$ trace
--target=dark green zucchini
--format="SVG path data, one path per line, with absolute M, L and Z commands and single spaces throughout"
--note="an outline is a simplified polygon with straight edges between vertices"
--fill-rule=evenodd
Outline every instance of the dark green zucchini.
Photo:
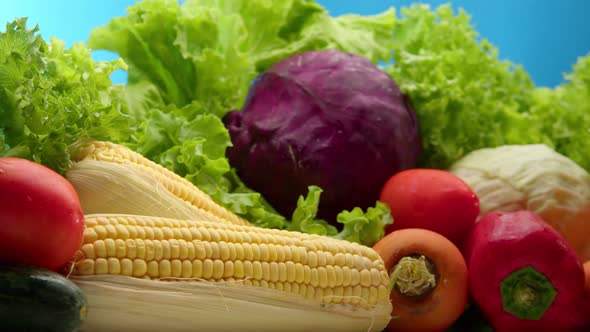
M 86 315 L 86 297 L 80 288 L 75 284 L 56 272 L 25 266 L 16 266 L 0 265 L 0 330 L 18 332 L 31 331 L 64 332 L 77 331 Z

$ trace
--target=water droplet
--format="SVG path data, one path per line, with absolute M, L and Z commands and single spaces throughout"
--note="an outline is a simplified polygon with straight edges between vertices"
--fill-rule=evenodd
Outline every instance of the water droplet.
M 28 202 L 32 202 L 33 200 L 31 199 L 33 198 L 27 195 L 26 197 L 27 201 Z
M 6 173 L 6 171 L 0 168 L 0 175 L 2 175 Z

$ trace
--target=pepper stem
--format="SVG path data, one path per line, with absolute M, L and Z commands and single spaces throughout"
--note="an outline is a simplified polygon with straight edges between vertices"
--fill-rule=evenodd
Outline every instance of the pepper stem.
M 502 281 L 500 285 L 503 309 L 515 316 L 522 319 L 540 320 L 544 314 L 552 304 L 557 292 L 548 278 L 543 274 L 531 266 L 527 266 L 513 272 L 504 279 Z
M 431 270 L 433 265 L 425 256 L 421 255 L 418 257 L 406 256 L 400 259 L 398 263 L 394 266 L 391 278 L 390 289 L 395 288 L 402 294 L 409 297 L 421 297 L 427 294 L 437 286 L 436 276 Z

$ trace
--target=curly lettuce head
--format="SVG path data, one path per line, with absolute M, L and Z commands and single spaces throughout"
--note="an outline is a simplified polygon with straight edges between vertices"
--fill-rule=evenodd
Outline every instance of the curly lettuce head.
M 110 62 L 95 62 L 91 57 L 90 50 L 80 42 L 67 49 L 62 41 L 54 38 L 47 44 L 38 33 L 38 27 L 31 29 L 27 28 L 25 19 L 19 19 L 7 24 L 5 32 L 0 32 L 0 156 L 20 157 L 33 160 L 47 166 L 60 173 L 64 173 L 70 162 L 67 147 L 79 139 L 89 138 L 96 139 L 108 139 L 116 142 L 127 140 L 131 131 L 125 105 L 121 99 L 121 88 L 112 86 L 109 76 L 117 68 L 124 68 L 124 64 L 121 60 Z
M 455 14 L 449 5 L 440 6 L 435 11 L 424 5 L 416 5 L 403 9 L 394 29 L 394 62 L 387 70 L 400 85 L 403 92 L 409 95 L 420 122 L 423 148 L 420 163 L 422 167 L 446 168 L 467 153 L 480 148 L 510 144 L 539 143 L 547 141 L 535 116 L 529 112 L 531 94 L 535 87 L 527 73 L 520 67 L 510 62 L 499 60 L 497 50 L 487 40 L 478 38 L 478 34 L 470 22 L 470 18 L 463 10 Z
M 566 82 L 554 89 L 540 88 L 535 91 L 532 110 L 542 123 L 544 132 L 550 136 L 554 149 L 560 153 L 570 158 L 590 172 L 590 53 L 584 57 L 580 57 L 574 66 L 572 72 L 565 75 Z

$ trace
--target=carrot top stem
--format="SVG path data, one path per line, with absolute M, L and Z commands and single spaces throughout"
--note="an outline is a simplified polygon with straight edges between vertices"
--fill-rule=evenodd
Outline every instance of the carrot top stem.
M 390 289 L 396 288 L 400 293 L 406 296 L 419 298 L 424 296 L 431 292 L 437 285 L 436 274 L 434 270 L 434 264 L 427 258 L 423 254 L 417 257 L 409 256 L 402 257 L 396 265 L 394 266 L 391 277 Z

